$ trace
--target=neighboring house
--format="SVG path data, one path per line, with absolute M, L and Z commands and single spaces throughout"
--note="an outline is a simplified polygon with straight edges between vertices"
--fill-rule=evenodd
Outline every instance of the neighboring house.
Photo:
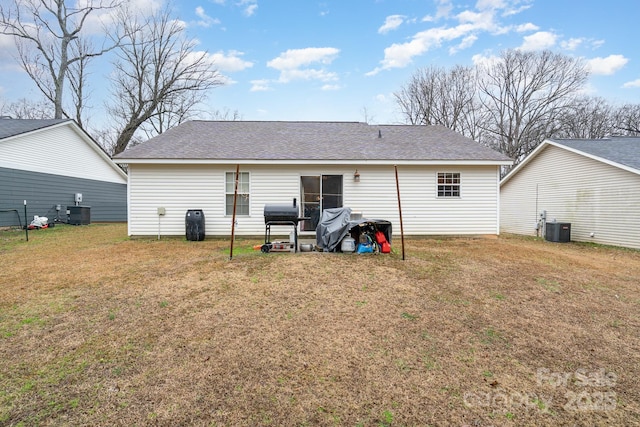
M 499 189 L 500 167 L 513 163 L 501 154 L 441 126 L 370 125 L 356 122 L 311 122 L 189 121 L 114 157 L 116 162 L 128 165 L 129 187 L 129 235 L 185 235 L 185 211 L 192 209 L 203 210 L 207 235 L 231 235 L 236 165 L 240 166 L 236 233 L 240 235 L 259 235 L 265 232 L 264 204 L 288 204 L 297 199 L 301 217 L 311 218 L 300 223 L 302 234 L 314 232 L 322 209 L 346 206 L 368 218 L 392 221 L 394 235 L 400 233 L 400 226 L 394 164 L 398 167 L 404 230 L 407 235 L 495 235 L 499 233 Z M 158 208 L 164 208 L 165 215 L 158 215 Z
M 501 181 L 501 231 L 509 233 L 544 236 L 535 226 L 546 210 L 546 220 L 571 223 L 571 240 L 640 248 L 640 137 L 613 137 L 602 139 L 562 139 L 546 140 Z
M 127 177 L 120 167 L 114 163 L 101 147 L 72 120 L 31 120 L 0 118 L 0 210 L 10 212 L 0 212 L 0 226 L 18 225 L 18 219 L 13 209 L 17 209 L 24 226 L 24 199 L 28 205 L 28 224 L 34 215 L 45 216 L 52 220 L 59 216 L 61 220 L 66 220 L 67 207 L 76 205 L 75 194 L 82 194 L 81 206 L 89 206 L 90 221 L 126 221 L 126 207 Z M 55 210 L 59 204 L 60 211 Z

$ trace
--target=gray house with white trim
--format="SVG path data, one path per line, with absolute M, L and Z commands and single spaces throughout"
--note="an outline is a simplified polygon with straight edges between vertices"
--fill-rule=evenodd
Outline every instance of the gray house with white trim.
M 394 165 L 398 170 L 405 233 L 415 235 L 495 235 L 499 233 L 499 189 L 500 167 L 513 163 L 507 157 L 441 126 L 376 125 L 354 122 L 329 122 L 189 121 L 115 156 L 113 161 L 128 165 L 128 213 L 129 235 L 185 235 L 185 211 L 198 208 L 204 212 L 206 235 L 227 235 L 231 233 L 236 168 L 239 164 L 239 192 L 235 233 L 242 235 L 259 235 L 264 232 L 264 204 L 285 204 L 297 199 L 301 217 L 311 218 L 300 223 L 301 235 L 314 233 L 322 209 L 347 206 L 366 217 L 392 221 L 394 234 L 400 230 Z
M 75 194 L 82 193 L 82 205 L 90 208 L 90 221 L 126 221 L 126 181 L 126 175 L 93 139 L 71 119 L 32 120 L 1 118 L 0 126 L 0 226 L 24 225 L 24 200 L 28 202 L 27 223 L 36 215 L 46 216 L 51 220 L 58 216 L 65 221 L 67 206 L 75 206 Z M 60 212 L 55 208 L 60 205 Z M 16 211 L 20 216 L 19 222 Z
M 501 181 L 501 228 L 502 232 L 529 235 L 540 235 L 539 219 L 542 213 L 546 212 L 546 221 L 571 222 L 571 240 L 636 248 L 640 248 L 640 137 L 612 137 L 601 139 L 547 139 Z

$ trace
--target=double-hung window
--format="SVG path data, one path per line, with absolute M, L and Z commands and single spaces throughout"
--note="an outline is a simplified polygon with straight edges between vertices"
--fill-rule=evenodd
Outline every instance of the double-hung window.
M 236 215 L 249 216 L 250 199 L 249 172 L 240 172 L 238 178 L 238 191 L 236 205 Z M 225 214 L 229 216 L 233 215 L 233 210 L 235 187 L 235 180 L 236 176 L 235 172 L 226 172 L 225 177 Z
M 438 172 L 437 175 L 437 195 L 439 198 L 454 197 L 460 197 L 460 173 Z

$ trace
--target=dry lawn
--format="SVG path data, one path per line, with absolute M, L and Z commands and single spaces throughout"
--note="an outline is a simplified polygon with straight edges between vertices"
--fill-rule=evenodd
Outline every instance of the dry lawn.
M 237 240 L 232 262 L 228 258 L 228 240 L 189 242 L 183 239 L 127 239 L 125 225 L 94 224 L 80 227 L 64 226 L 30 233 L 29 243 L 19 231 L 0 232 L 0 425 L 112 426 L 116 425 L 325 426 L 473 426 L 640 425 L 640 252 L 581 244 L 554 244 L 535 239 L 505 236 L 495 239 L 409 239 L 406 262 L 399 255 L 295 254 L 263 254 L 250 249 L 258 240 Z

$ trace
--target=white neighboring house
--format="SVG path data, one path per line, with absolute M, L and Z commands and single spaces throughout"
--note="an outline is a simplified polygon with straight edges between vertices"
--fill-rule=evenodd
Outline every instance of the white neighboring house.
M 394 165 L 398 168 L 405 235 L 495 235 L 499 234 L 499 191 L 500 167 L 513 163 L 507 157 L 441 126 L 376 125 L 354 122 L 313 122 L 189 121 L 114 157 L 115 162 L 128 165 L 128 232 L 130 236 L 184 235 L 186 210 L 201 209 L 204 213 L 206 235 L 230 235 L 231 229 L 236 164 L 240 168 L 236 234 L 241 235 L 260 235 L 264 233 L 264 204 L 290 204 L 297 198 L 301 217 L 312 218 L 300 223 L 301 234 L 314 233 L 320 212 L 325 208 L 348 207 L 366 217 L 391 221 L 394 234 L 399 234 L 400 228 Z M 164 215 L 159 215 L 159 208 L 163 208 Z
M 123 171 L 89 135 L 72 120 L 66 119 L 32 120 L 2 117 L 0 121 L 0 212 L 0 226 L 18 225 L 15 210 L 19 212 L 22 223 L 24 199 L 28 204 L 28 219 L 34 215 L 45 216 L 52 220 L 57 216 L 65 221 L 67 206 L 76 206 L 76 193 L 82 194 L 82 205 L 90 208 L 91 221 L 125 222 L 126 218 L 127 177 Z
M 536 236 L 540 231 L 535 228 L 542 212 L 546 211 L 546 221 L 571 222 L 571 240 L 636 248 L 640 248 L 640 137 L 612 137 L 603 139 L 547 139 L 501 181 L 501 228 L 502 232 Z

